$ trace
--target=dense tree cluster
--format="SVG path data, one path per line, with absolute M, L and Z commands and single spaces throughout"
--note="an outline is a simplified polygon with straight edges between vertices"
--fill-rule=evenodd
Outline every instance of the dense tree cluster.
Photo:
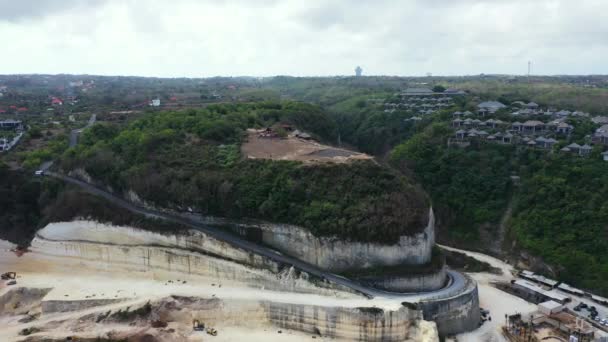
M 83 167 L 93 178 L 119 191 L 133 190 L 144 199 L 160 206 L 182 209 L 190 207 L 205 214 L 238 218 L 247 217 L 301 225 L 320 235 L 363 241 L 395 242 L 400 235 L 421 231 L 426 225 L 428 218 L 428 205 L 424 194 L 396 172 L 370 161 L 356 162 L 349 164 L 305 165 L 298 162 L 282 161 L 243 160 L 240 155 L 240 144 L 245 128 L 270 126 L 276 123 L 289 123 L 322 139 L 333 139 L 335 132 L 334 123 L 316 107 L 299 103 L 272 103 L 210 106 L 204 109 L 150 114 L 131 123 L 125 128 L 102 124 L 96 125 L 84 133 L 80 145 L 65 152 L 61 165 L 66 171 Z
M 451 132 L 444 123 L 436 123 L 394 149 L 391 155 L 391 162 L 403 169 L 410 168 L 431 196 L 433 204 L 450 236 L 464 244 L 473 245 L 480 240 L 479 227 L 483 225 L 496 228 L 512 197 L 513 213 L 508 225 L 511 236 L 520 246 L 555 266 L 560 279 L 582 287 L 608 293 L 608 215 L 608 175 L 605 164 L 596 152 L 588 158 L 583 158 L 516 147 L 493 144 L 473 145 L 467 148 L 448 147 L 445 142 Z M 521 177 L 521 184 L 515 187 L 511 179 L 512 174 Z

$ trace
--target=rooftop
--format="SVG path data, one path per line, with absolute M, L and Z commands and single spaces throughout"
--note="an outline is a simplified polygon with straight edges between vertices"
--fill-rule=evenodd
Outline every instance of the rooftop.
M 478 105 L 479 108 L 506 108 L 507 106 L 497 101 L 486 101 L 479 104 Z

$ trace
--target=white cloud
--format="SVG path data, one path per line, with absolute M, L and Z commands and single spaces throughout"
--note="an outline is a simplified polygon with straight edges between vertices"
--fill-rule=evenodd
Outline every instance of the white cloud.
M 272 75 L 280 74 L 305 75 L 352 74 L 355 65 L 362 65 L 365 74 L 420 75 L 430 72 L 434 74 L 525 73 L 528 59 L 533 61 L 535 74 L 589 73 L 608 73 L 607 66 L 602 59 L 608 52 L 608 22 L 601 17 L 608 9 L 608 2 L 601 0 L 537 0 L 442 0 L 380 1 L 314 0 L 207 1 L 185 0 L 162 1 L 112 0 L 0 0 L 0 40 L 3 44 L 0 73 L 75 73 L 159 76 Z

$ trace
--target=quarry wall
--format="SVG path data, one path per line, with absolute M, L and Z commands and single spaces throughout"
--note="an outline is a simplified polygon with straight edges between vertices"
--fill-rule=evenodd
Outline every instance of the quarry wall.
M 435 222 L 433 210 L 430 208 L 428 223 L 423 232 L 409 236 L 401 236 L 398 243 L 391 245 L 346 241 L 329 237 L 316 237 L 306 229 L 292 225 L 271 223 L 256 221 L 245 222 L 213 217 L 205 217 L 194 215 L 187 216 L 202 223 L 226 227 L 247 238 L 270 246 L 284 253 L 315 265 L 321 268 L 335 272 L 350 270 L 357 268 L 368 268 L 376 266 L 388 266 L 404 264 L 417 265 L 428 263 L 431 259 L 435 238 L 434 228 Z
M 225 283 L 237 283 L 245 286 L 272 290 L 319 294 L 346 298 L 355 297 L 352 293 L 325 282 L 312 282 L 306 274 L 298 272 L 291 268 L 283 268 L 272 261 L 251 254 L 205 236 L 195 231 L 182 236 L 160 234 L 127 227 L 115 227 L 88 221 L 76 221 L 51 224 L 41 230 L 32 242 L 28 256 L 36 259 L 35 269 L 65 268 L 63 272 L 69 272 L 71 263 L 87 263 L 92 271 L 99 270 L 113 272 L 139 272 L 143 276 L 159 279 L 174 279 L 177 273 L 179 279 L 199 277 Z M 405 313 L 386 312 L 369 308 L 361 310 L 365 315 L 335 308 L 306 308 L 283 303 L 270 303 L 264 304 L 271 321 L 282 327 L 309 332 L 319 331 L 330 336 L 348 339 L 391 340 L 407 340 L 408 331 L 417 327 L 411 316 L 413 311 L 422 315 L 425 320 L 436 322 L 439 334 L 443 336 L 476 329 L 479 322 L 479 307 L 476 284 L 471 279 L 465 288 L 438 298 L 417 303 Z M 48 303 L 46 310 L 61 311 L 71 308 L 61 303 Z M 385 286 L 403 286 L 403 280 L 388 277 Z M 319 314 L 324 317 L 322 323 L 317 322 Z M 407 285 L 423 286 L 413 281 Z M 206 246 L 198 252 L 196 247 Z M 445 268 L 440 271 L 445 278 Z
M 217 281 L 238 283 L 245 286 L 284 291 L 338 295 L 350 295 L 350 290 L 324 281 L 312 279 L 305 273 L 298 272 L 289 267 L 285 267 L 265 258 L 232 247 L 196 231 L 187 236 L 177 235 L 164 235 L 132 228 L 111 226 L 89 221 L 74 221 L 50 224 L 37 234 L 30 247 L 30 256 L 40 260 L 35 269 L 53 268 L 68 271 L 71 263 L 87 262 L 91 269 L 116 272 L 138 272 L 143 277 L 150 277 L 158 279 L 171 279 L 177 274 L 183 279 L 190 277 L 200 277 Z

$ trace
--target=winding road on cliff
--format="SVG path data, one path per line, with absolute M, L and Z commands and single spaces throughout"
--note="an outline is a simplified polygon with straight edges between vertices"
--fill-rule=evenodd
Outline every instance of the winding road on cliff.
M 436 299 L 453 297 L 463 292 L 468 288 L 469 281 L 462 273 L 448 270 L 449 282 L 444 288 L 434 291 L 419 293 L 400 293 L 384 291 L 368 287 L 354 281 L 326 271 L 306 262 L 280 253 L 270 248 L 253 243 L 225 231 L 195 221 L 176 214 L 172 214 L 142 207 L 88 183 L 72 177 L 49 171 L 43 174 L 77 186 L 89 193 L 103 198 L 120 207 L 145 216 L 183 225 L 201 231 L 218 240 L 222 241 L 249 252 L 260 255 L 279 263 L 292 266 L 296 269 L 364 294 L 369 297 L 382 297 L 412 303 Z

